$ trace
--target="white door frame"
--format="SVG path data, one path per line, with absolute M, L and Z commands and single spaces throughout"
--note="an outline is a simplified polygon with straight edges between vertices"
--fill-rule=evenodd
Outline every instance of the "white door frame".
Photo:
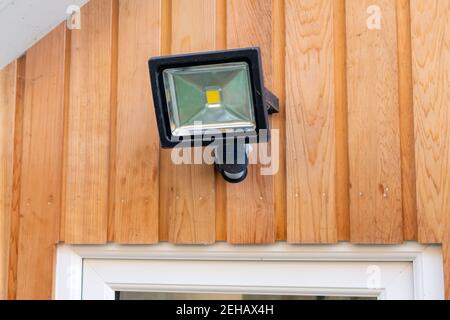
M 176 245 L 165 243 L 154 245 L 58 245 L 55 287 L 55 299 L 114 299 L 114 291 L 150 291 L 150 290 L 183 292 L 236 292 L 288 294 L 376 296 L 380 299 L 388 299 L 396 296 L 393 291 L 399 284 L 395 281 L 408 281 L 408 271 L 413 279 L 412 295 L 414 299 L 444 299 L 443 266 L 441 247 L 436 245 L 422 245 L 411 242 L 393 246 L 379 245 L 355 245 L 347 243 L 341 243 L 334 245 L 291 245 L 280 242 L 272 245 L 262 246 L 247 245 L 237 246 L 221 243 L 208 246 L 188 245 Z M 196 286 L 191 284 L 176 285 L 176 276 L 173 284 L 160 285 L 148 279 L 140 283 L 134 272 L 137 263 L 145 270 L 161 270 L 162 261 L 170 262 L 188 273 L 190 263 L 203 261 L 210 266 L 221 261 L 234 261 L 239 265 L 253 268 L 257 265 L 264 273 L 264 263 L 255 264 L 256 261 L 265 261 L 275 268 L 284 268 L 287 264 L 281 262 L 295 262 L 297 268 L 304 268 L 300 262 L 317 262 L 319 266 L 332 265 L 333 262 L 349 262 L 360 263 L 360 267 L 374 265 L 381 268 L 383 273 L 390 272 L 389 281 L 381 283 L 379 287 L 371 288 L 350 282 L 337 288 L 330 288 L 319 283 L 310 287 L 301 285 L 301 278 L 297 287 L 253 285 L 224 287 L 216 284 Z M 387 266 L 386 262 L 409 262 L 397 265 L 398 271 Z M 397 272 L 397 276 L 392 276 L 391 272 Z M 302 269 L 305 273 L 310 269 Z

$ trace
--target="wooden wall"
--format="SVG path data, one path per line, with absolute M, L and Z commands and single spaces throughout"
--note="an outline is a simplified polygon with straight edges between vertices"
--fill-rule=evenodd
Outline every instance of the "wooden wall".
M 56 243 L 87 244 L 113 242 L 127 244 L 149 244 L 165 241 L 180 244 L 210 244 L 220 240 L 235 244 L 268 244 L 280 239 L 295 244 L 348 242 L 368 244 L 397 244 L 407 240 L 417 240 L 423 243 L 444 243 L 447 298 L 450 294 L 450 70 L 450 0 L 91 0 L 82 10 L 82 29 L 70 31 L 61 25 L 0 73 L 0 297 L 19 298 L 51 298 Z M 214 171 L 213 166 L 193 165 L 174 166 L 170 161 L 170 151 L 160 150 L 146 62 L 152 56 L 259 45 L 262 52 L 266 85 L 280 97 L 282 112 L 272 117 L 272 127 L 280 130 L 280 170 L 276 176 L 260 176 L 259 165 L 252 166 L 246 182 L 236 185 L 226 184 Z M 368 7 L 374 4 L 382 10 L 381 30 L 367 28 Z

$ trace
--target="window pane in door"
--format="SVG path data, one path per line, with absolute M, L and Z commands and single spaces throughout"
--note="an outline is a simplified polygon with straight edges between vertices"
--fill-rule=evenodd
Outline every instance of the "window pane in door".
M 376 297 L 339 296 L 316 296 L 294 295 L 271 295 L 249 294 L 212 293 L 187 293 L 165 292 L 127 292 L 117 292 L 116 295 L 117 300 L 376 300 Z

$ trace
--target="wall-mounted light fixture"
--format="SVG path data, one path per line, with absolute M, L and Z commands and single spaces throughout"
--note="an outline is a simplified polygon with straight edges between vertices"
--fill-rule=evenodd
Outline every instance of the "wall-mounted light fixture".
M 215 161 L 216 167 L 228 182 L 236 183 L 244 180 L 247 174 L 248 160 L 248 144 L 253 143 L 268 142 L 270 138 L 268 114 L 278 112 L 278 98 L 264 87 L 261 57 L 259 48 L 240 49 L 150 58 L 149 65 L 156 118 L 162 147 L 167 148 L 215 145 Z

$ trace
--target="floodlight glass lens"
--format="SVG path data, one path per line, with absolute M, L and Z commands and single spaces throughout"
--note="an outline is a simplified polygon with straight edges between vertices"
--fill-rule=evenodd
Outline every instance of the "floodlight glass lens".
M 203 133 L 207 130 L 215 129 L 221 131 L 239 129 L 245 131 L 254 131 L 256 126 L 249 70 L 247 62 L 236 62 L 210 65 L 167 69 L 163 71 L 163 77 L 172 136 L 183 136 Z

